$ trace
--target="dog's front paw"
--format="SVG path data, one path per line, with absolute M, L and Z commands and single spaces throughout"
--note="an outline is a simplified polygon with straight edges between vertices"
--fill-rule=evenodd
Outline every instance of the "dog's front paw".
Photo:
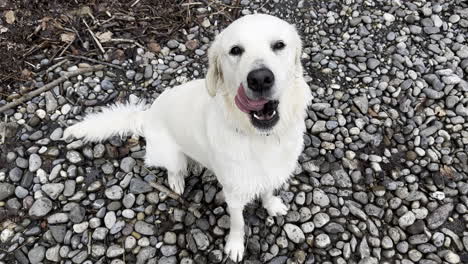
M 230 258 L 232 260 L 235 262 L 239 262 L 242 260 L 244 252 L 244 240 L 242 235 L 233 234 L 229 234 L 225 247 L 225 252 Z
M 288 210 L 288 207 L 283 203 L 281 198 L 276 196 L 272 196 L 268 201 L 263 201 L 263 205 L 264 207 L 267 211 L 270 216 L 279 216 L 286 215 Z
M 183 175 L 180 173 L 170 173 L 172 172 L 168 173 L 168 183 L 170 188 L 176 193 L 180 195 L 181 195 L 184 193 L 185 183 L 184 175 Z

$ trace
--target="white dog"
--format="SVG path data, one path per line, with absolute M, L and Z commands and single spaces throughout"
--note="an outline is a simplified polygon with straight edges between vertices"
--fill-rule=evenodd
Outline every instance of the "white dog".
M 268 213 L 273 216 L 287 214 L 287 208 L 279 197 L 274 196 L 274 191 L 289 179 L 296 167 L 297 159 L 303 148 L 304 120 L 307 106 L 311 99 L 310 89 L 303 78 L 303 70 L 300 59 L 302 47 L 300 38 L 295 27 L 280 19 L 269 15 L 257 14 L 242 17 L 234 22 L 218 35 L 209 50 L 209 68 L 205 80 L 195 80 L 166 91 L 159 96 L 147 111 L 144 104 L 117 104 L 104 109 L 100 113 L 90 114 L 81 122 L 65 129 L 64 138 L 74 137 L 92 141 L 102 141 L 114 135 L 137 134 L 146 137 L 146 165 L 164 167 L 168 172 L 168 183 L 173 190 L 180 194 L 184 192 L 184 177 L 187 172 L 188 157 L 195 160 L 214 172 L 222 186 L 230 215 L 230 232 L 224 250 L 233 261 L 241 261 L 244 251 L 244 228 L 243 207 L 259 195 Z

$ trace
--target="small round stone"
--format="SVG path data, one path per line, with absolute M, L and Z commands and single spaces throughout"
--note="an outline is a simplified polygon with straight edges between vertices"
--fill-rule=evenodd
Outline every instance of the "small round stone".
M 319 234 L 319 235 L 315 237 L 314 241 L 315 246 L 317 246 L 319 248 L 327 248 L 331 243 L 331 241 L 328 235 L 326 234 Z

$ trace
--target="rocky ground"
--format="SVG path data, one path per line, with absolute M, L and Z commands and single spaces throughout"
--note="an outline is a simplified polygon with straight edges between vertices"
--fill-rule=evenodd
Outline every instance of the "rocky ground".
M 268 217 L 262 206 L 254 202 L 245 211 L 248 233 L 245 263 L 399 263 L 403 264 L 468 263 L 468 83 L 465 78 L 468 71 L 468 5 L 463 1 L 455 0 L 438 3 L 422 1 L 257 1 L 241 0 L 239 14 L 258 12 L 274 14 L 296 24 L 304 39 L 303 61 L 314 99 L 308 111 L 306 145 L 293 179 L 279 194 L 291 209 L 285 217 Z M 165 171 L 143 167 L 145 143 L 141 138 L 114 138 L 101 144 L 88 144 L 78 141 L 64 142 L 60 140 L 64 128 L 107 103 L 142 98 L 152 101 L 166 88 L 203 76 L 206 70 L 206 51 L 215 33 L 226 25 L 208 16 L 199 25 L 185 30 L 182 37 L 125 52 L 120 49 L 111 50 L 99 60 L 114 64 L 104 70 L 74 77 L 49 91 L 4 113 L 7 121 L 0 126 L 0 133 L 4 138 L 0 148 L 0 263 L 130 263 L 231 263 L 222 252 L 230 221 L 217 182 L 209 171 L 196 167 L 187 180 L 186 192 L 181 199 L 176 200 L 149 185 L 152 180 L 165 186 Z M 51 61 L 44 57 L 37 68 L 44 69 L 33 78 L 36 87 L 93 62 L 72 60 Z M 199 7 L 196 12 L 208 12 L 209 8 Z M 7 97 L 1 97 L 0 106 L 6 103 Z

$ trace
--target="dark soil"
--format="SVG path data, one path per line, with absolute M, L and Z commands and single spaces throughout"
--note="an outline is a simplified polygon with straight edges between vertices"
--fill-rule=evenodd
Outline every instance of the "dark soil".
M 0 98 L 9 101 L 18 95 L 11 95 L 34 87 L 33 82 L 36 73 L 53 64 L 54 60 L 67 55 L 76 55 L 103 60 L 102 52 L 94 40 L 90 32 L 96 35 L 111 31 L 113 39 L 123 39 L 132 41 L 138 46 L 153 49 L 172 38 L 180 39 L 183 29 L 187 31 L 192 27 L 201 23 L 206 16 L 215 17 L 220 23 L 229 22 L 238 16 L 237 11 L 238 2 L 233 6 L 225 5 L 221 1 L 209 0 L 200 1 L 186 0 L 134 0 L 128 1 L 116 0 L 0 0 Z M 102 46 L 106 52 L 115 48 L 118 43 L 112 42 L 102 42 Z M 196 10 L 201 7 L 209 8 L 209 12 L 201 13 Z M 40 65 L 42 59 L 50 60 L 50 65 Z M 12 22 L 12 13 L 14 18 Z

